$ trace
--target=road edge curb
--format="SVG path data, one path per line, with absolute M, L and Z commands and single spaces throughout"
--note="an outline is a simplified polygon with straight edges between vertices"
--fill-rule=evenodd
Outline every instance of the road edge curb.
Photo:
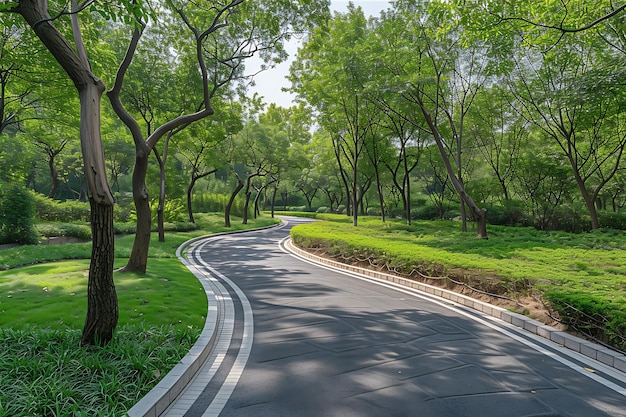
M 179 246 L 176 251 L 176 255 L 180 262 L 190 270 L 202 285 L 207 296 L 207 313 L 204 327 L 198 339 L 186 355 L 165 375 L 161 381 L 127 411 L 126 416 L 131 417 L 157 417 L 164 413 L 195 376 L 208 356 L 216 341 L 220 313 L 219 308 L 220 304 L 217 300 L 210 284 L 205 278 L 185 257 L 185 251 L 192 244 L 202 240 L 208 240 L 222 236 L 273 228 L 282 225 L 283 220 L 277 224 L 251 229 L 215 233 L 190 239 Z

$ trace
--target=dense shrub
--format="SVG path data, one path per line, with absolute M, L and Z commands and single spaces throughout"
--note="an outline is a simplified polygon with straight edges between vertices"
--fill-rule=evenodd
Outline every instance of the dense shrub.
M 432 204 L 426 202 L 426 204 L 415 207 L 411 209 L 411 218 L 414 220 L 433 220 L 440 219 L 440 213 L 438 208 Z
M 114 233 L 117 234 L 134 234 L 136 231 L 136 223 L 134 222 L 127 222 L 121 223 L 115 222 L 114 225 Z
M 164 222 L 164 231 L 171 232 L 182 232 L 191 231 L 199 229 L 199 226 L 194 223 L 188 222 Z M 157 227 L 156 223 L 153 223 L 153 231 L 157 231 Z
M 330 213 L 332 212 L 330 208 L 325 206 L 321 206 L 323 207 L 319 207 L 316 211 L 318 213 Z
M 555 209 L 554 214 L 548 227 L 552 230 L 557 230 L 575 233 L 579 233 L 591 230 L 591 222 L 589 214 L 586 208 L 567 204 L 563 204 Z
M 230 198 L 230 194 L 204 193 L 199 194 L 194 194 L 192 201 L 192 205 L 194 213 L 199 212 L 209 213 L 214 212 L 224 212 Z M 243 197 L 237 197 L 231 209 L 231 215 L 241 217 L 243 213 L 244 201 Z
M 40 222 L 60 222 L 64 223 L 81 222 L 88 222 L 90 219 L 90 207 L 88 202 L 74 201 L 60 201 L 51 199 L 40 194 L 33 194 L 35 203 L 36 217 Z
M 530 220 L 526 215 L 524 202 L 519 200 L 504 200 L 499 204 L 490 206 L 487 210 L 487 219 L 488 223 L 496 225 L 515 226 L 526 226 L 531 224 Z
M 114 222 L 125 223 L 131 221 L 131 217 L 133 212 L 134 204 L 132 200 L 123 200 L 119 199 L 114 208 Z
M 32 194 L 24 188 L 18 185 L 10 185 L 0 191 L 0 243 L 37 244 L 38 238 L 34 226 L 35 204 Z
M 92 236 L 91 233 L 91 227 L 87 224 L 52 224 L 46 223 L 44 224 L 39 224 L 35 225 L 35 229 L 40 235 L 48 237 L 58 237 L 62 236 L 69 237 L 73 237 L 85 240 L 90 240 Z
M 170 199 L 165 201 L 163 207 L 163 214 L 165 222 L 181 222 L 186 221 L 187 211 L 185 204 L 179 199 Z M 157 222 L 158 208 L 158 200 L 154 200 L 151 204 L 152 221 L 155 223 Z
M 601 212 L 599 214 L 599 221 L 601 226 L 606 228 L 622 230 L 626 230 L 626 213 Z

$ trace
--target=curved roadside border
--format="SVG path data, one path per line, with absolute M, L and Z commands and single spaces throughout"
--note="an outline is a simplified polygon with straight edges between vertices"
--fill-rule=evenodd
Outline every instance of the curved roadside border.
M 478 311 L 530 332 L 583 355 L 598 361 L 605 365 L 626 373 L 626 356 L 618 352 L 595 343 L 587 341 L 565 332 L 559 330 L 533 319 L 452 291 L 396 276 L 350 265 L 315 255 L 295 246 L 288 237 L 281 244 L 286 250 L 297 256 L 318 264 L 322 264 L 332 268 L 359 274 L 366 277 L 385 281 L 409 288 L 447 300 Z
M 221 314 L 218 307 L 220 304 L 216 297 L 215 292 L 209 280 L 205 279 L 205 275 L 186 259 L 186 253 L 189 246 L 203 240 L 208 240 L 222 236 L 248 232 L 278 227 L 284 224 L 284 221 L 273 225 L 258 228 L 217 233 L 198 237 L 189 240 L 180 245 L 175 253 L 178 259 L 193 273 L 203 286 L 207 297 L 207 313 L 204 327 L 198 339 L 186 355 L 165 376 L 161 381 L 127 412 L 128 417 L 159 417 L 174 402 L 177 397 L 191 381 L 202 366 L 216 342 L 217 331 Z

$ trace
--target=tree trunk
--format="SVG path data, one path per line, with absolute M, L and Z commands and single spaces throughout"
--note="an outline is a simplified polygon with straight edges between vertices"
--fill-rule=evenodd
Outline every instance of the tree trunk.
M 386 221 L 384 202 L 384 199 L 383 190 L 380 178 L 380 173 L 378 172 L 378 168 L 375 169 L 375 170 L 377 189 L 378 196 L 379 200 L 379 204 L 381 212 L 381 221 L 384 222 Z
M 265 202 L 267 202 L 267 200 L 266 189 L 267 185 L 260 188 L 262 189 L 257 190 L 257 192 L 255 196 L 253 207 L 253 216 L 255 220 L 260 215 L 259 201 L 262 193 L 265 193 Z
M 163 243 L 165 240 L 164 224 L 164 220 L 165 190 L 165 165 L 166 151 L 164 151 L 164 155 L 162 159 L 156 148 L 152 148 L 159 165 L 160 174 L 159 191 L 159 197 L 157 209 L 157 219 L 158 241 Z
M 249 210 L 249 203 L 251 195 L 251 193 L 252 179 L 257 176 L 257 174 L 253 174 L 248 176 L 246 180 L 245 199 L 243 211 L 243 220 L 242 224 L 244 224 L 244 225 L 248 224 Z
M 55 166 L 55 161 L 53 156 L 51 155 L 48 164 L 49 162 L 49 168 L 51 180 L 51 187 L 48 196 L 50 199 L 54 198 L 57 192 L 59 183 L 58 175 L 58 171 Z
M 411 216 L 411 198 L 410 175 L 410 170 L 409 172 L 407 157 L 406 153 L 406 149 L 403 145 L 403 157 L 404 179 L 404 187 L 402 195 L 404 202 L 405 206 L 406 216 L 407 225 L 411 225 L 412 221 Z
M 190 223 L 195 223 L 195 220 L 193 215 L 192 202 L 192 197 L 193 189 L 195 185 L 196 181 L 196 178 L 193 174 L 189 185 L 187 189 L 186 197 L 187 203 L 188 218 Z
M 580 191 L 586 206 L 589 212 L 591 220 L 591 229 L 595 230 L 600 228 L 600 224 L 594 199 L 590 194 L 587 189 L 584 181 L 580 175 L 577 170 L 573 169 L 575 178 Z M 572 163 L 572 167 L 574 166 Z
M 113 277 L 114 244 L 113 221 L 113 214 L 114 208 L 113 204 L 103 204 L 90 199 L 91 211 L 91 223 L 93 239 L 92 246 L 92 252 L 88 282 L 88 303 L 87 314 L 81 340 L 81 345 L 105 345 L 111 341 L 118 319 L 118 302 Z
M 101 98 L 105 88 L 104 83 L 91 72 L 76 15 L 71 16 L 75 50 L 54 25 L 54 21 L 49 14 L 46 0 L 25 0 L 19 2 L 14 11 L 20 14 L 68 75 L 78 91 L 80 103 L 80 136 L 85 178 L 88 186 L 91 208 L 91 218 L 93 242 L 88 282 L 88 309 L 81 341 L 84 344 L 106 344 L 111 340 L 117 323 L 118 309 L 113 277 L 114 248 L 113 243 L 113 213 L 114 201 L 111 190 L 108 184 L 101 138 L 100 111 Z
M 251 193 L 248 189 L 245 193 L 245 199 L 243 211 L 243 217 L 242 224 L 247 225 L 248 223 L 248 219 L 249 203 L 251 195 Z
M 358 208 L 359 204 L 358 193 L 357 181 L 358 177 L 357 165 L 355 160 L 352 178 L 352 208 L 353 226 L 356 227 L 358 226 Z
M 488 238 L 487 234 L 486 219 L 486 209 L 480 209 L 466 192 L 459 178 L 457 178 L 451 164 L 442 139 L 437 127 L 433 121 L 430 115 L 421 102 L 419 104 L 422 112 L 434 138 L 448 174 L 448 176 L 460 198 L 468 205 L 477 221 L 478 235 L 479 238 Z
M 127 265 L 121 271 L 128 272 L 145 273 L 147 268 L 148 252 L 150 243 L 151 225 L 151 211 L 148 198 L 148 192 L 145 180 L 147 174 L 148 162 L 148 158 L 150 154 L 150 150 L 145 143 L 140 141 L 136 145 L 136 156 L 135 165 L 132 178 L 133 200 L 135 205 L 137 220 L 136 233 L 131 252 Z
M 275 202 L 278 188 L 278 184 L 277 183 L 273 190 L 271 202 L 271 217 L 274 218 L 275 216 Z
M 225 208 L 225 227 L 231 227 L 230 215 L 232 206 L 238 193 L 240 192 L 244 185 L 242 180 L 238 178 L 238 182 L 236 187 L 231 196 Z

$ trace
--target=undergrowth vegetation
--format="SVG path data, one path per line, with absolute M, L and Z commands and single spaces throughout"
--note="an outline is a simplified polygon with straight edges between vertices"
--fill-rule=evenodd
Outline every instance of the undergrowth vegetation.
M 37 329 L 32 328 L 20 330 L 0 329 L 0 416 L 121 416 L 150 390 L 153 385 L 186 354 L 197 338 L 197 329 L 184 327 L 123 325 L 117 330 L 115 340 L 105 348 L 80 347 L 81 330 L 71 328 Z
M 414 270 L 429 276 L 450 276 L 462 281 L 471 280 L 474 285 L 483 285 L 485 290 L 513 297 L 529 293 L 542 297 L 544 301 L 564 323 L 622 350 L 626 349 L 626 267 L 624 260 L 626 237 L 622 231 L 604 229 L 582 234 L 541 231 L 528 227 L 489 226 L 489 240 L 474 238 L 472 232 L 462 233 L 458 223 L 451 221 L 418 221 L 409 226 L 401 220 L 389 220 L 384 223 L 377 218 L 361 217 L 357 228 L 352 226 L 352 219 L 345 216 L 322 214 L 317 217 L 328 221 L 297 226 L 291 231 L 294 242 L 303 247 L 317 249 L 335 257 L 364 261 L 404 274 L 409 274 Z

